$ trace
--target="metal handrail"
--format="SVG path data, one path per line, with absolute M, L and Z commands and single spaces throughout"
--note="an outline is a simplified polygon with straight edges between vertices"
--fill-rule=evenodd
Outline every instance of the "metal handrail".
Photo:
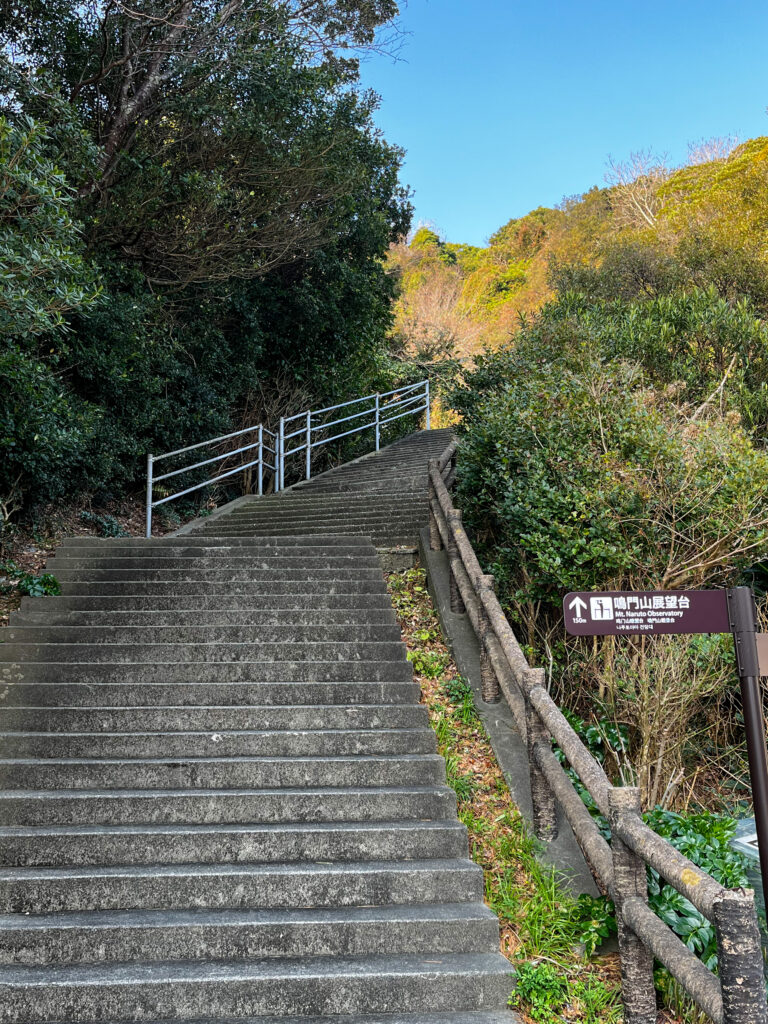
M 281 417 L 278 430 L 274 432 L 259 424 L 159 455 L 147 454 L 146 515 L 146 537 L 151 536 L 153 510 L 173 500 L 216 483 L 238 473 L 257 466 L 257 494 L 263 496 L 264 468 L 275 473 L 274 492 L 285 489 L 285 462 L 289 457 L 305 452 L 304 479 L 311 479 L 312 450 L 356 433 L 375 428 L 375 451 L 380 449 L 382 428 L 405 416 L 426 413 L 426 429 L 430 429 L 430 387 L 427 379 L 388 392 L 371 394 L 331 406 Z M 257 457 L 243 464 L 159 499 L 154 499 L 154 487 L 158 482 L 226 460 L 231 456 L 258 449 Z M 256 441 L 156 476 L 153 467 L 158 461 L 233 439 L 254 432 L 259 432 Z M 371 404 L 361 411 L 326 422 L 317 422 L 318 417 L 365 402 Z M 369 421 L 357 424 L 352 429 L 329 436 L 320 436 L 332 427 L 371 416 Z M 303 436 L 304 442 L 286 450 L 286 441 Z M 299 429 L 286 432 L 286 426 L 303 419 L 304 423 Z M 265 454 L 275 456 L 271 463 L 264 458 Z M 395 416 L 387 416 L 392 410 L 400 410 Z M 272 446 L 266 441 L 273 438 Z

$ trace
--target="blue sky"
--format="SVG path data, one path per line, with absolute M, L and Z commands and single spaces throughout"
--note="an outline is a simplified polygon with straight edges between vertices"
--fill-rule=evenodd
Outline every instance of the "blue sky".
M 403 178 L 415 191 L 416 222 L 431 222 L 451 241 L 481 244 L 508 219 L 603 183 L 608 155 L 624 160 L 632 150 L 651 148 L 683 163 L 689 141 L 734 134 L 743 139 L 768 133 L 768 5 L 764 1 L 636 0 L 527 0 L 408 0 L 400 22 L 406 33 L 397 62 L 386 56 L 373 56 L 363 65 L 363 82 L 383 96 L 378 121 L 387 138 L 408 150 Z

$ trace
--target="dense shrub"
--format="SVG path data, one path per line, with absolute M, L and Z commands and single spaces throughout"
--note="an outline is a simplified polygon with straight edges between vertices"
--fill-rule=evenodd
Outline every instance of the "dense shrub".
M 483 359 L 453 396 L 463 416 L 458 498 L 488 569 L 496 575 L 501 599 L 535 660 L 553 666 L 561 700 L 629 728 L 629 748 L 612 751 L 609 766 L 616 777 L 640 784 L 647 804 L 672 799 L 681 779 L 687 744 L 695 746 L 704 730 L 724 741 L 734 738 L 734 719 L 720 713 L 732 676 L 732 654 L 722 638 L 656 638 L 566 642 L 562 625 L 561 599 L 569 590 L 678 588 L 731 585 L 745 569 L 768 553 L 768 455 L 751 440 L 735 411 L 722 413 L 714 402 L 702 413 L 685 399 L 682 385 L 658 386 L 649 372 L 625 358 L 608 358 L 583 322 L 565 317 L 543 318 L 521 334 L 517 346 Z

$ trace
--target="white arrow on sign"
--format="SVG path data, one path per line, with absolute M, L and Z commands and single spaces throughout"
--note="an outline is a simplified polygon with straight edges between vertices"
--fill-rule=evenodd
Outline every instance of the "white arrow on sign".
M 576 596 L 569 606 L 570 611 L 575 609 L 574 616 L 579 618 L 584 610 L 586 612 L 587 604 L 580 598 Z

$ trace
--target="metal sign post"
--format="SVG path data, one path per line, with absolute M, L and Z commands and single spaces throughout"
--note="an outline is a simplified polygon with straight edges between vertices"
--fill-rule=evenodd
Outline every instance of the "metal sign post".
M 768 761 L 759 677 L 768 675 L 768 634 L 759 634 L 754 597 L 749 587 L 737 587 L 729 590 L 572 592 L 564 597 L 563 608 L 567 633 L 578 636 L 603 636 L 714 633 L 733 633 L 741 693 L 763 889 L 768 900 Z
M 757 639 L 758 631 L 757 614 L 753 595 L 750 587 L 737 587 L 727 591 L 731 631 L 733 635 L 740 686 L 745 727 L 749 766 L 755 816 L 755 825 L 764 895 L 768 900 L 768 760 L 766 756 L 765 729 L 760 688 L 760 668 Z

